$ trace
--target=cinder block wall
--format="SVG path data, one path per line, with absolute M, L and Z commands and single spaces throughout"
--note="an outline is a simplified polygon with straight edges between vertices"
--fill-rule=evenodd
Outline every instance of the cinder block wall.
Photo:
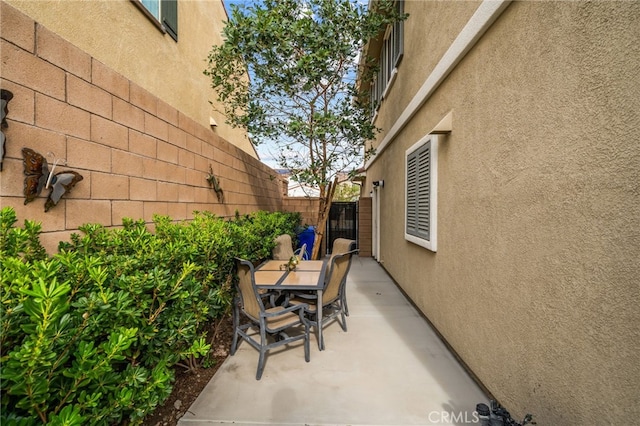
M 295 197 L 284 197 L 283 204 L 283 210 L 290 212 L 300 212 L 302 216 L 302 225 L 310 225 L 317 226 L 319 207 L 319 198 Z
M 280 180 L 272 169 L 216 135 L 212 129 L 204 127 L 13 8 L 1 2 L 1 87 L 15 94 L 8 106 L 4 167 L 0 175 L 0 207 L 11 206 L 16 210 L 20 224 L 26 219 L 42 222 L 42 241 L 49 251 L 55 250 L 58 241 L 65 240 L 83 223 L 99 223 L 109 227 L 121 225 L 123 216 L 152 222 L 153 214 L 168 215 L 176 220 L 191 219 L 195 210 L 212 212 L 225 217 L 257 210 L 282 210 L 283 202 Z M 67 167 L 56 167 L 56 172 L 66 169 L 78 171 L 85 178 L 49 212 L 43 212 L 48 189 L 31 203 L 24 205 L 24 169 L 21 149 L 27 146 L 45 156 L 50 152 L 57 158 L 66 158 Z M 224 193 L 224 201 L 220 202 L 206 180 L 210 166 Z

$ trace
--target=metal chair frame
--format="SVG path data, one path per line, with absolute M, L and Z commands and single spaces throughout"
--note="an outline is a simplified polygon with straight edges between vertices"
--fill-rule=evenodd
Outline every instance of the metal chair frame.
M 310 362 L 309 336 L 310 322 L 305 316 L 306 305 L 302 304 L 285 307 L 277 306 L 266 309 L 255 283 L 255 270 L 252 263 L 243 259 L 236 259 L 239 277 L 239 281 L 236 285 L 238 291 L 234 303 L 233 321 L 234 333 L 231 351 L 231 356 L 236 353 L 239 337 L 246 341 L 252 346 L 259 351 L 259 356 L 256 379 L 260 381 L 263 371 L 267 353 L 270 349 L 304 339 L 305 362 Z M 286 334 L 285 330 L 299 325 L 304 325 L 304 334 L 290 336 Z M 259 330 L 260 341 L 255 339 L 246 332 L 256 326 Z M 251 292 L 246 283 L 240 281 L 249 278 L 240 275 L 245 273 L 242 269 L 247 269 L 250 281 Z M 240 324 L 240 312 L 250 321 L 244 324 Z M 267 339 L 272 336 L 276 339 L 270 344 Z M 298 321 L 292 321 L 297 312 Z M 286 322 L 286 316 L 292 317 Z
M 343 331 L 347 331 L 346 317 L 348 313 L 346 299 L 346 279 L 351 265 L 352 255 L 359 251 L 355 249 L 344 253 L 335 254 L 331 257 L 329 265 L 329 272 L 323 293 L 323 300 L 319 302 L 316 294 L 307 292 L 291 293 L 292 298 L 287 301 L 292 305 L 303 304 L 309 305 L 306 309 L 310 324 L 315 327 L 324 327 L 329 320 L 336 319 L 340 324 Z M 317 318 L 317 303 L 322 303 L 323 318 Z M 341 272 L 338 268 L 338 264 L 344 261 L 347 262 L 345 269 Z M 336 286 L 337 284 L 338 288 L 336 295 L 331 295 L 331 290 L 330 286 Z M 325 348 L 323 336 L 319 344 L 321 350 Z M 325 298 L 324 293 L 329 294 L 329 299 Z M 334 276 L 341 273 L 341 277 Z M 339 315 L 342 321 L 337 320 Z

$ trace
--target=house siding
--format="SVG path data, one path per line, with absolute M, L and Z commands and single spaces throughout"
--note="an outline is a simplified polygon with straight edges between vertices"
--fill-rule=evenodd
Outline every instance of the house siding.
M 384 179 L 385 187 L 380 190 L 380 262 L 488 390 L 518 418 L 533 412 L 539 424 L 558 425 L 625 424 L 640 414 L 635 398 L 640 394 L 640 308 L 640 262 L 640 150 L 636 135 L 640 120 L 640 2 L 512 2 L 368 166 L 365 193 L 372 189 L 371 181 Z M 437 64 L 432 57 L 441 58 L 480 2 L 407 2 L 405 6 L 405 52 L 395 84 L 380 107 L 376 124 L 385 129 L 374 143 L 380 145 Z M 438 250 L 435 254 L 405 240 L 401 207 L 405 202 L 404 151 L 427 134 L 451 110 L 453 115 L 453 132 L 439 136 L 438 173 Z
M 58 241 L 65 240 L 84 223 L 99 223 L 108 227 L 121 225 L 124 217 L 152 222 L 154 214 L 169 215 L 175 220 L 191 219 L 195 210 L 205 210 L 224 217 L 233 217 L 237 211 L 242 214 L 261 209 L 272 211 L 284 209 L 281 184 L 274 171 L 252 155 L 219 136 L 182 112 L 5 2 L 1 2 L 2 30 L 1 34 L 2 75 L 1 86 L 15 94 L 8 106 L 4 167 L 0 175 L 1 207 L 14 207 L 20 223 L 26 219 L 42 222 L 42 242 L 49 251 L 56 250 Z M 47 189 L 34 201 L 25 206 L 23 193 L 24 169 L 21 149 L 28 147 L 44 155 L 51 152 L 68 162 L 64 168 L 78 171 L 84 178 L 48 212 L 43 212 Z M 224 192 L 224 202 L 220 202 L 206 180 L 210 166 Z
M 31 24 L 35 21 L 42 26 L 38 42 L 34 44 L 27 27 L 10 15 L 3 23 L 9 33 L 16 34 L 15 43 L 27 51 L 37 50 L 39 56 L 88 81 L 89 57 L 113 71 L 110 76 L 117 75 L 137 84 L 130 95 L 133 102 L 144 101 L 145 93 L 151 93 L 174 111 L 178 111 L 199 125 L 203 132 L 211 132 L 210 117 L 218 124 L 213 132 L 257 158 L 257 154 L 244 130 L 226 125 L 222 105 L 218 103 L 209 78 L 203 74 L 208 54 L 214 44 L 222 44 L 222 30 L 227 17 L 223 0 L 197 1 L 178 1 L 179 34 L 177 43 L 167 34 L 163 34 L 132 1 L 64 1 L 42 0 L 37 1 L 1 0 L 24 14 Z M 149 104 L 138 104 L 143 110 L 166 119 L 157 108 L 155 100 L 151 100 Z M 41 82 L 48 87 L 54 87 L 43 74 Z M 69 43 L 58 43 L 55 38 L 61 38 Z M 117 92 L 125 100 L 126 93 Z M 94 80 L 99 78 L 94 71 Z

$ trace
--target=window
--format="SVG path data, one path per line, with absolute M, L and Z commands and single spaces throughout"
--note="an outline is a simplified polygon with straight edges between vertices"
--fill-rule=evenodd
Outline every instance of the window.
M 384 36 L 384 40 L 378 63 L 378 72 L 373 81 L 371 87 L 370 99 L 372 107 L 372 116 L 374 115 L 380 103 L 386 96 L 394 80 L 397 73 L 397 69 L 403 56 L 404 23 L 401 19 L 388 27 Z M 397 0 L 395 3 L 396 11 L 400 14 L 404 14 L 404 0 Z
M 178 34 L 177 0 L 130 0 L 135 4 L 155 23 L 158 28 L 167 33 L 177 42 Z
M 436 248 L 437 200 L 437 149 L 438 141 L 436 135 L 427 135 L 406 151 L 406 192 L 405 239 L 435 252 Z

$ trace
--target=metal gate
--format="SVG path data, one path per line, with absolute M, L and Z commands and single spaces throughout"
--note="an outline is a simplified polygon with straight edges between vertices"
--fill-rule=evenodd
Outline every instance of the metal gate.
M 340 238 L 344 238 L 353 240 L 357 240 L 357 202 L 332 202 L 328 219 L 326 232 L 327 238 L 326 251 L 329 255 L 335 239 Z

